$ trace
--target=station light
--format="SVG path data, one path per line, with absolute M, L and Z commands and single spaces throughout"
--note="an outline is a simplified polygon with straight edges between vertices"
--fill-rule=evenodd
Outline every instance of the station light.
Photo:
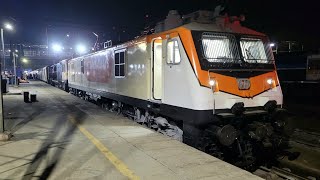
M 82 44 L 78 44 L 76 47 L 76 49 L 77 53 L 82 54 L 86 53 L 86 49 L 87 50 L 85 46 Z
M 274 47 L 275 45 L 275 43 L 270 43 L 269 45 L 270 47 Z
M 18 53 L 18 50 L 15 50 L 16 53 Z
M 24 58 L 22 58 L 22 62 L 24 63 L 28 63 L 28 59 Z
M 13 26 L 11 24 L 7 23 L 5 23 L 4 26 L 7 30 L 13 30 Z
M 63 48 L 60 44 L 56 44 L 56 43 L 52 45 L 52 48 L 54 52 L 61 52 Z

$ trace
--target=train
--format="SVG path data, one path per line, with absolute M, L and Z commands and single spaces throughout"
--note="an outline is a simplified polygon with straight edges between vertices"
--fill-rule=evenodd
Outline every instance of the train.
M 276 62 L 277 70 L 280 82 L 298 82 L 302 81 L 311 82 L 320 82 L 320 54 L 315 53 L 311 53 L 304 51 L 299 51 L 295 52 L 282 52 L 278 53 L 275 55 L 277 60 Z
M 124 114 L 139 123 L 144 124 L 157 131 L 238 166 L 248 169 L 256 167 L 261 164 L 272 164 L 277 157 L 291 154 L 287 151 L 288 145 L 285 130 L 286 124 L 285 111 L 282 107 L 283 97 L 276 69 L 274 58 L 267 35 L 241 25 L 242 17 L 217 15 L 210 11 L 198 11 L 181 17 L 177 11 L 170 11 L 165 20 L 157 23 L 152 33 L 144 35 L 127 42 L 107 47 L 101 50 L 78 57 L 64 60 L 56 64 L 33 71 L 40 80 L 59 87 L 81 98 L 95 102 L 105 109 Z
M 308 81 L 316 81 L 320 82 L 320 54 L 312 54 L 314 55 L 309 55 L 307 58 L 307 62 L 306 79 Z
M 315 52 L 309 52 L 300 51 L 296 52 L 281 52 L 276 54 L 275 56 L 277 60 L 276 63 L 278 76 L 281 84 L 283 94 L 283 98 L 287 105 L 298 104 L 318 104 L 317 100 L 320 96 L 318 92 L 320 91 L 320 54 Z

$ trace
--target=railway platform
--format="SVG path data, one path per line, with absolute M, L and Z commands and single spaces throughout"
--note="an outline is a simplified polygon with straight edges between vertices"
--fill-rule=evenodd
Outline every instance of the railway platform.
M 38 81 L 32 81 L 26 84 L 21 84 L 18 88 L 10 87 L 8 94 L 4 95 L 4 107 L 5 129 L 12 132 L 13 136 L 9 141 L 0 142 L 0 179 L 119 179 L 230 179 L 237 180 L 248 179 L 252 180 L 260 178 L 250 173 L 204 153 L 180 142 L 158 133 L 115 113 L 105 111 L 94 104 L 83 100 L 59 89 Z M 37 95 L 37 102 L 27 103 L 23 102 L 23 94 L 24 90 Z

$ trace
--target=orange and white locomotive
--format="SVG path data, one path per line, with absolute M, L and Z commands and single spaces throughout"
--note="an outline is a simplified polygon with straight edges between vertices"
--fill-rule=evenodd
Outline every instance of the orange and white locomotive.
M 132 117 L 138 122 L 146 124 L 162 133 L 166 134 L 211 154 L 221 157 L 240 166 L 247 166 L 257 161 L 258 154 L 267 152 L 267 149 L 276 149 L 280 141 L 278 135 L 285 123 L 277 118 L 283 102 L 281 89 L 277 75 L 272 52 L 266 35 L 240 25 L 239 18 L 222 16 L 213 17 L 213 13 L 208 11 L 200 11 L 181 17 L 175 11 L 171 11 L 164 22 L 158 23 L 153 34 L 142 36 L 134 40 L 83 56 L 68 60 L 68 68 L 62 68 L 63 73 L 68 73 L 67 82 L 70 91 L 76 95 L 95 100 L 105 108 L 121 112 Z

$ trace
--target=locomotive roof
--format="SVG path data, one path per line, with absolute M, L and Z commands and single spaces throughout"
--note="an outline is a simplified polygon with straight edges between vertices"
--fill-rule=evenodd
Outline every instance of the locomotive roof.
M 135 39 L 115 45 L 106 49 L 101 50 L 94 52 L 79 57 L 71 58 L 76 59 L 82 58 L 96 54 L 101 53 L 109 49 L 116 48 L 123 48 L 134 45 L 147 42 L 153 38 L 157 36 L 165 35 L 172 32 L 175 32 L 182 28 L 194 31 L 206 31 L 226 33 L 230 33 L 250 35 L 259 36 L 267 36 L 264 34 L 256 31 L 246 27 L 242 26 L 240 23 L 242 17 L 238 17 L 232 16 L 233 17 L 225 16 L 220 16 L 213 18 L 211 18 L 213 12 L 209 11 L 197 11 L 188 15 L 182 17 L 182 19 L 179 14 L 178 16 L 176 11 L 170 11 L 165 21 L 159 22 L 155 28 L 155 33 L 148 35 L 141 36 Z
M 255 31 L 249 28 L 243 26 L 238 22 L 230 23 L 222 25 L 216 24 L 214 23 L 210 24 L 206 24 L 202 23 L 192 22 L 193 23 L 186 24 L 182 26 L 188 29 L 198 31 L 210 31 L 221 32 L 232 33 L 243 34 L 261 36 L 266 36 L 265 34 Z

